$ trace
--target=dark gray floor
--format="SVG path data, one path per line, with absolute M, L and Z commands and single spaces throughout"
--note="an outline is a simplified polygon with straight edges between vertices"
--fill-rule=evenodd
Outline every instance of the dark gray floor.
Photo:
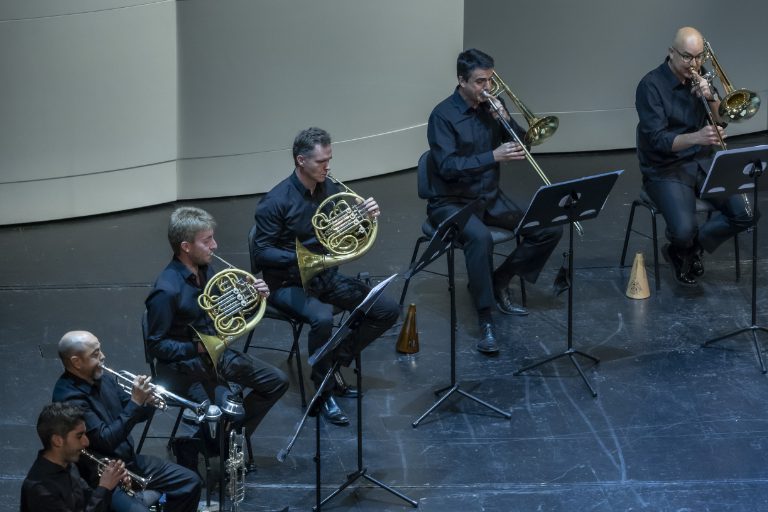
M 750 324 L 751 237 L 741 237 L 742 280 L 734 280 L 733 244 L 727 243 L 706 259 L 707 273 L 698 289 L 682 289 L 674 284 L 669 267 L 662 266 L 662 290 L 639 302 L 624 296 L 630 271 L 617 266 L 631 200 L 641 182 L 632 150 L 589 154 L 540 156 L 537 160 L 553 181 L 625 168 L 599 219 L 584 222 L 585 236 L 575 241 L 574 346 L 602 359 L 596 368 L 579 358 L 599 396 L 593 399 L 567 358 L 524 376 L 512 376 L 515 369 L 566 349 L 567 296 L 553 297 L 550 287 L 566 246 L 564 241 L 537 284 L 527 287 L 531 316 L 498 318 L 503 350 L 498 357 L 488 358 L 475 352 L 476 320 L 466 289 L 466 275 L 461 254 L 457 255 L 457 369 L 462 388 L 513 414 L 509 421 L 457 394 L 414 429 L 410 424 L 435 401 L 432 391 L 449 383 L 449 302 L 445 278 L 422 273 L 413 279 L 407 301 L 416 303 L 421 352 L 409 357 L 394 352 L 397 330 L 373 344 L 364 354 L 364 464 L 372 476 L 416 499 L 422 511 L 571 511 L 575 510 L 732 511 L 768 510 L 768 385 L 747 334 L 705 350 L 699 344 L 712 337 Z M 4 462 L 0 475 L 0 511 L 17 510 L 19 486 L 39 447 L 33 425 L 61 369 L 50 348 L 67 329 L 82 328 L 98 334 L 112 368 L 144 371 L 139 319 L 151 282 L 170 257 L 164 234 L 173 204 L 128 212 L 68 221 L 0 228 L 0 339 L 2 383 L 0 434 Z M 308 423 L 284 464 L 274 457 L 288 442 L 302 413 L 294 374 L 279 351 L 253 350 L 291 373 L 293 386 L 252 438 L 259 471 L 248 476 L 246 511 L 263 511 L 290 505 L 291 510 L 309 510 L 314 501 L 314 422 Z M 414 170 L 350 184 L 360 195 L 375 195 L 384 211 L 376 245 L 366 257 L 344 266 L 345 273 L 370 272 L 374 279 L 405 270 L 424 215 L 424 203 L 416 197 Z M 246 237 L 257 197 L 193 201 L 219 220 L 217 235 L 221 256 L 247 269 Z M 322 425 L 323 495 L 333 490 L 357 467 L 355 429 Z M 330 510 L 404 510 L 410 508 L 392 495 L 360 479 L 323 508 Z M 525 202 L 539 185 L 533 171 L 523 163 L 505 171 L 505 190 Z M 261 345 L 288 347 L 290 336 L 287 325 L 264 319 L 254 331 Z M 758 314 L 765 306 L 766 261 L 758 264 Z M 731 147 L 768 143 L 768 134 L 735 139 Z M 650 268 L 650 243 L 634 237 L 629 251 L 643 250 Z M 169 431 L 172 415 L 166 414 L 152 429 L 159 434 Z M 163 440 L 149 440 L 147 451 L 163 455 Z M 766 247 L 767 234 L 761 233 L 760 254 Z M 648 225 L 647 213 L 640 212 L 639 224 Z M 389 292 L 399 296 L 401 280 Z M 354 414 L 354 401 L 345 406 Z

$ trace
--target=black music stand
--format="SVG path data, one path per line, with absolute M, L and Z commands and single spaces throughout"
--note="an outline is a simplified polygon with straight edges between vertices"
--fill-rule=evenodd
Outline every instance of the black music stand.
M 462 208 L 440 223 L 423 253 L 421 258 L 413 264 L 405 276 L 408 279 L 418 272 L 422 270 L 443 254 L 447 253 L 448 276 L 450 300 L 451 366 L 451 380 L 450 385 L 436 391 L 435 395 L 439 395 L 447 390 L 449 391 L 441 397 L 411 425 L 416 428 L 422 420 L 443 403 L 450 396 L 455 392 L 476 402 L 498 413 L 507 419 L 511 419 L 511 414 L 461 389 L 456 380 L 456 335 L 457 321 L 454 279 L 454 254 L 455 242 L 474 210 L 477 199 Z
M 574 250 L 573 239 L 574 223 L 595 218 L 603 207 L 616 180 L 623 170 L 618 170 L 542 187 L 537 191 L 526 213 L 516 231 L 516 235 L 523 235 L 531 230 L 569 223 L 568 278 L 568 304 L 567 347 L 565 351 L 525 367 L 515 372 L 516 376 L 534 368 L 567 356 L 578 372 L 593 397 L 598 396 L 590 384 L 575 357 L 577 354 L 598 364 L 600 359 L 573 348 L 573 298 L 574 282 L 573 269 Z
M 321 496 L 321 465 L 320 434 L 321 428 L 320 415 L 317 409 L 322 400 L 322 394 L 333 380 L 332 375 L 340 369 L 341 362 L 337 360 L 326 374 L 317 391 L 311 400 L 293 438 L 286 449 L 281 450 L 277 456 L 279 461 L 284 461 L 291 447 L 295 441 L 308 415 L 316 414 L 316 451 L 314 459 L 316 466 L 316 504 L 313 510 L 320 511 L 322 506 L 361 477 L 369 481 L 416 507 L 418 503 L 405 495 L 367 474 L 367 468 L 363 466 L 362 443 L 362 377 L 361 358 L 358 352 L 355 357 L 358 393 L 357 398 L 357 470 L 349 475 L 344 483 L 323 500 Z M 313 366 L 327 355 L 339 347 L 350 331 L 355 330 L 368 311 L 379 298 L 383 292 L 384 288 L 396 278 L 397 274 L 393 275 L 376 285 L 356 308 L 352 311 L 324 345 L 313 353 L 308 359 L 309 364 Z
M 720 151 L 715 156 L 700 193 L 702 200 L 711 197 L 725 196 L 752 191 L 753 205 L 753 215 L 757 213 L 759 180 L 768 165 L 768 145 L 759 146 Z M 749 327 L 742 328 L 705 342 L 702 346 L 706 347 L 713 343 L 747 332 L 751 333 L 754 346 L 763 374 L 767 371 L 758 342 L 757 331 L 768 332 L 768 328 L 758 325 L 756 305 L 758 228 L 757 223 L 753 221 L 753 229 L 751 319 L 751 323 Z

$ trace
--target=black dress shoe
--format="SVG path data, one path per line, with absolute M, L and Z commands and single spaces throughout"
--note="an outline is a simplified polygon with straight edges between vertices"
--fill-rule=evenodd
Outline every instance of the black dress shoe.
M 486 354 L 495 354 L 499 352 L 499 349 L 494 332 L 493 324 L 489 323 L 485 323 L 481 325 L 481 338 L 476 345 L 476 349 L 480 352 Z
M 349 425 L 349 419 L 331 395 L 325 399 L 321 408 L 321 412 L 324 418 L 331 423 L 336 425 L 343 426 Z
M 335 381 L 334 391 L 333 391 L 336 396 L 343 398 L 358 398 L 359 393 L 357 388 L 346 383 L 343 376 L 340 371 L 336 371 L 333 376 Z
M 528 310 L 524 307 L 515 305 L 512 301 L 511 297 L 511 293 L 508 287 L 502 287 L 504 288 L 494 289 L 494 295 L 496 300 L 497 308 L 504 314 L 520 316 L 524 316 L 529 314 Z
M 695 277 L 700 277 L 704 275 L 704 267 L 702 257 L 702 252 L 698 250 L 694 253 L 692 260 L 690 274 Z
M 679 255 L 671 244 L 665 244 L 661 250 L 666 261 L 672 264 L 675 278 L 678 283 L 685 286 L 693 286 L 697 285 L 697 281 L 691 273 L 691 264 L 687 265 L 683 258 Z

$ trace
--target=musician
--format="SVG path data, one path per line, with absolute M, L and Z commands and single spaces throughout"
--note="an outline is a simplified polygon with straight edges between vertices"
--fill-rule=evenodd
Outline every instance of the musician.
M 296 238 L 314 253 L 328 252 L 316 240 L 311 220 L 322 201 L 339 190 L 338 186 L 327 178 L 332 157 L 331 137 L 327 132 L 319 128 L 308 128 L 298 133 L 293 144 L 294 171 L 266 194 L 256 207 L 255 216 L 256 233 L 253 241 L 255 258 L 271 291 L 270 302 L 283 311 L 309 324 L 308 349 L 310 355 L 328 341 L 332 332 L 334 306 L 349 312 L 360 304 L 371 289 L 361 281 L 341 274 L 336 267 L 329 268 L 314 277 L 304 290 L 300 278 L 295 244 Z M 357 353 L 392 326 L 399 314 L 398 304 L 389 298 L 382 295 L 367 313 L 361 324 L 340 346 L 336 354 L 331 354 L 313 366 L 311 378 L 317 387 L 336 360 L 347 366 Z M 321 411 L 330 422 L 339 425 L 347 425 L 349 420 L 332 395 L 327 392 Z M 362 205 L 367 214 L 374 218 L 380 216 L 379 206 L 373 198 L 367 198 Z
M 38 417 L 36 429 L 43 446 L 22 485 L 20 512 L 106 512 L 110 508 L 112 491 L 126 476 L 125 464 L 118 460 L 112 460 L 105 467 L 99 479 L 97 488 L 92 490 L 81 476 L 75 463 L 79 460 L 81 451 L 89 446 L 83 411 L 70 403 L 60 403 L 56 402 L 45 406 Z
M 516 274 L 533 283 L 562 236 L 562 227 L 540 229 L 528 234 L 498 268 L 493 269 L 493 245 L 488 225 L 515 230 L 525 212 L 499 189 L 500 163 L 525 158 L 523 150 L 501 126 L 485 95 L 490 88 L 494 65 L 492 57 L 477 49 L 469 49 L 459 55 L 457 61 L 457 85 L 453 93 L 434 108 L 428 120 L 428 139 L 433 165 L 429 166 L 430 194 L 427 211 L 430 222 L 435 226 L 466 205 L 478 199 L 472 215 L 459 236 L 464 250 L 471 293 L 478 313 L 481 335 L 476 347 L 481 353 L 493 354 L 499 351 L 494 329 L 492 310 L 495 306 L 501 313 L 511 315 L 528 315 L 527 309 L 514 304 L 509 284 Z M 504 117 L 522 140 L 525 132 L 510 116 L 499 99 L 493 99 L 499 102 Z
M 699 227 L 697 222 L 695 201 L 712 160 L 712 156 L 725 132 L 722 127 L 710 125 L 701 97 L 708 103 L 716 122 L 721 122 L 717 114 L 720 102 L 717 92 L 701 75 L 703 62 L 707 58 L 702 34 L 693 27 L 683 27 L 677 31 L 663 63 L 645 75 L 636 88 L 636 107 L 639 119 L 637 127 L 637 150 L 645 191 L 659 209 L 666 222 L 666 236 L 669 242 L 663 249 L 665 258 L 670 261 L 674 269 L 675 278 L 681 285 L 694 286 L 705 271 L 701 258 L 704 250 L 711 253 L 723 242 L 752 225 L 757 206 L 749 204 L 745 196 L 740 194 L 725 198 L 706 199 L 723 215 L 714 215 Z
M 152 478 L 146 489 L 155 490 L 166 495 L 165 512 L 196 511 L 201 490 L 201 481 L 197 474 L 190 470 L 153 456 L 136 454 L 130 433 L 135 425 L 149 418 L 152 410 L 152 396 L 149 377 L 140 375 L 134 380 L 130 395 L 123 390 L 112 375 L 105 374 L 101 366 L 106 358 L 99 341 L 92 333 L 85 331 L 73 331 L 65 333 L 58 345 L 59 356 L 64 366 L 64 371 L 55 384 L 53 392 L 53 401 L 69 401 L 83 410 L 87 435 L 94 453 L 124 461 L 127 469 L 140 476 Z M 145 504 L 125 493 L 123 489 L 116 488 L 112 497 L 111 510 L 119 512 L 149 510 Z M 87 472 L 93 474 L 93 465 L 86 461 L 82 461 L 80 467 L 85 477 Z
M 249 438 L 272 407 L 288 389 L 288 379 L 284 372 L 268 363 L 229 348 L 222 353 L 218 362 L 218 375 L 206 350 L 195 333 L 215 334 L 210 317 L 198 304 L 198 298 L 215 272 L 210 263 L 217 246 L 214 236 L 215 220 L 207 211 L 193 207 L 179 207 L 171 213 L 168 230 L 168 239 L 174 255 L 157 279 L 145 303 L 147 312 L 147 342 L 150 353 L 158 360 L 158 377 L 171 382 L 173 389 L 179 390 L 194 401 L 201 402 L 207 399 L 221 406 L 227 395 L 237 392 L 229 383 L 248 391 L 243 400 L 245 416 L 235 427 L 245 426 L 245 435 Z M 269 290 L 263 280 L 256 278 L 253 284 L 264 299 L 269 295 Z

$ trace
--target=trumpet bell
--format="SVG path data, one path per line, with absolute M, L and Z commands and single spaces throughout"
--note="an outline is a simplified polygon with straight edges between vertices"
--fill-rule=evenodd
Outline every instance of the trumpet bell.
M 559 126 L 559 119 L 554 116 L 547 116 L 543 118 L 534 118 L 530 120 L 530 126 L 525 135 L 524 142 L 528 145 L 533 146 L 541 144 L 546 139 L 550 137 L 555 133 Z
M 739 89 L 728 94 L 721 100 L 718 113 L 721 118 L 736 122 L 748 119 L 752 117 L 758 112 L 761 102 L 760 98 L 755 92 L 745 89 Z

